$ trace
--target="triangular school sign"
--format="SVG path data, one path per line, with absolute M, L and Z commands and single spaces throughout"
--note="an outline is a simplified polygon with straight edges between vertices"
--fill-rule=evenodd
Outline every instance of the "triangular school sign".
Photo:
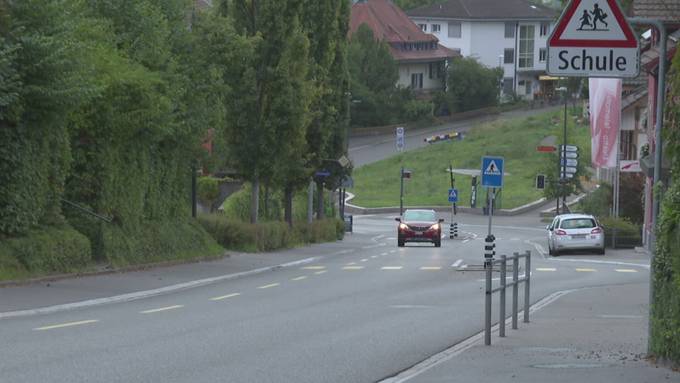
M 632 29 L 628 23 L 616 0 L 571 0 L 562 14 L 548 41 L 548 74 L 559 76 L 602 77 L 636 77 L 639 73 L 639 43 Z

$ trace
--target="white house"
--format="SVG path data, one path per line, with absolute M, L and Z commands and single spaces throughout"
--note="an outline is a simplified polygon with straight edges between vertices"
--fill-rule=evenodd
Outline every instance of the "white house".
M 526 99 L 533 99 L 537 97 L 551 97 L 554 91 L 555 78 L 546 76 L 547 41 L 558 15 L 555 10 L 523 0 L 450 0 L 442 3 L 412 9 L 406 13 L 424 32 L 434 34 L 444 46 L 460 52 L 464 57 L 473 57 L 488 67 L 502 67 L 504 72 L 503 93 L 508 95 L 514 93 Z

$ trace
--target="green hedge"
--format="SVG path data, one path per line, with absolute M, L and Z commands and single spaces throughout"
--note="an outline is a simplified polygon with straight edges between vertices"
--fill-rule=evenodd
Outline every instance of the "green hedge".
M 607 247 L 622 248 L 632 248 L 642 245 L 641 226 L 633 223 L 627 218 L 621 218 L 605 217 L 598 220 L 604 226 L 606 245 Z
M 342 238 L 344 234 L 344 226 L 341 220 L 329 219 L 318 221 L 314 221 L 311 225 L 306 223 L 296 223 L 291 229 L 285 222 L 263 222 L 256 224 L 245 223 L 241 221 L 232 219 L 220 214 L 208 214 L 199 216 L 199 222 L 216 240 L 219 244 L 229 249 L 249 252 L 268 251 L 292 247 L 308 243 L 314 243 L 334 241 Z
M 26 235 L 0 241 L 0 280 L 11 280 L 53 274 L 70 273 L 84 270 L 91 264 L 92 254 L 89 240 L 83 235 L 67 226 L 32 230 Z
M 653 354 L 673 361 L 676 365 L 680 366 L 680 179 L 676 179 L 675 184 L 666 192 L 660 215 L 660 221 L 657 227 L 657 246 L 654 261 L 654 292 L 652 308 L 652 321 L 651 349 Z

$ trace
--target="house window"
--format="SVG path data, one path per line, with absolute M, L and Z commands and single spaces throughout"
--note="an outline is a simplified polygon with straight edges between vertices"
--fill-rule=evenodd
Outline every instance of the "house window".
M 451 38 L 461 38 L 461 23 L 459 22 L 449 22 L 448 25 L 448 37 Z
M 423 73 L 412 73 L 411 76 L 411 88 L 414 89 L 422 89 L 423 87 Z
M 515 30 L 516 24 L 513 22 L 506 22 L 505 25 L 505 38 L 514 38 L 515 36 Z
M 541 23 L 540 28 L 540 36 L 546 36 L 549 32 L 549 23 Z
M 514 49 L 510 48 L 508 49 L 504 49 L 504 55 L 503 53 L 504 60 L 504 64 L 510 64 L 514 63 Z
M 513 90 L 513 78 L 511 77 L 506 77 L 504 78 L 503 79 L 503 93 L 507 95 L 510 94 L 512 94 Z
M 531 95 L 532 93 L 532 82 L 528 80 L 527 80 L 525 84 L 525 94 L 527 95 Z
M 441 28 L 441 25 L 439 24 L 432 24 L 432 32 L 435 33 L 439 33 Z
M 427 32 L 427 24 L 418 24 L 418 26 L 423 32 Z
M 546 48 L 540 48 L 539 53 L 539 62 L 545 62 L 546 60 L 547 52 Z
M 533 68 L 534 64 L 534 45 L 535 27 L 532 25 L 520 25 L 519 44 L 519 68 Z

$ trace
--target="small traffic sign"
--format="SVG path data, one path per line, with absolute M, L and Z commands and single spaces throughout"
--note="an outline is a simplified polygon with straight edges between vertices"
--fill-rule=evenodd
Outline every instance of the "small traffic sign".
M 574 167 L 577 166 L 578 162 L 576 159 L 562 159 L 561 161 L 561 165 L 564 166 L 566 162 L 566 166 L 570 166 Z
M 396 146 L 398 151 L 403 151 L 405 148 L 405 143 L 404 128 L 402 127 L 397 127 L 396 130 Z
M 448 197 L 448 201 L 451 203 L 457 203 L 458 201 L 458 190 L 454 188 L 450 189 L 449 188 Z
M 329 171 L 325 170 L 320 170 L 322 171 L 317 171 L 315 174 L 315 176 L 320 178 L 323 177 L 329 177 L 331 173 Z
M 578 147 L 573 145 L 566 145 L 566 152 L 576 152 L 578 151 Z M 565 151 L 565 145 L 561 145 L 560 147 L 560 151 Z
M 553 32 L 548 40 L 548 59 L 547 72 L 552 75 L 559 76 L 604 77 L 637 77 L 640 70 L 640 63 L 639 44 L 619 5 L 616 0 L 571 0 L 560 17 Z
M 542 190 L 545 189 L 545 175 L 541 174 L 540 174 L 536 176 L 536 189 Z
M 576 152 L 568 152 L 564 153 L 561 153 L 561 158 L 573 159 L 577 159 L 578 157 L 578 153 Z
M 501 157 L 485 156 L 482 159 L 482 186 L 488 188 L 502 188 L 503 186 L 504 158 Z
M 570 173 L 568 173 L 564 176 L 566 176 L 566 178 L 570 179 L 574 177 L 574 174 Z
M 566 173 L 570 173 L 573 174 L 577 172 L 577 168 L 576 167 L 572 167 L 568 166 L 565 169 Z

